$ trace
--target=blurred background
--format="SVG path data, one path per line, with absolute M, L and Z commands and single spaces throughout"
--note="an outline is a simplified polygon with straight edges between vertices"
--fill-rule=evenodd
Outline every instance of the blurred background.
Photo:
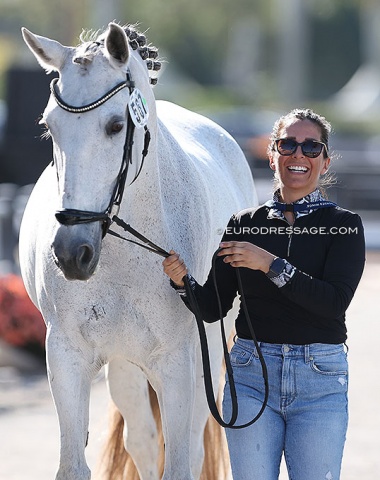
M 52 38 L 66 45 L 78 45 L 81 31 L 103 29 L 112 19 L 121 24 L 138 24 L 151 43 L 158 47 L 163 66 L 159 81 L 155 89 L 156 98 L 172 101 L 214 119 L 234 136 L 245 153 L 257 185 L 260 203 L 266 201 L 271 195 L 272 176 L 265 154 L 272 125 L 278 116 L 296 107 L 309 107 L 326 116 L 335 129 L 331 139 L 332 167 L 338 181 L 329 191 L 329 198 L 344 207 L 360 213 L 364 222 L 369 261 L 358 304 L 352 308 L 354 319 L 366 320 L 366 326 L 352 321 L 354 349 L 361 355 L 353 369 L 353 423 L 355 432 L 346 461 L 345 479 L 377 478 L 380 465 L 375 463 L 378 453 L 369 431 L 374 433 L 372 409 L 368 407 L 368 419 L 362 412 L 363 392 L 375 386 L 361 384 L 366 378 L 361 360 L 366 358 L 368 367 L 377 363 L 367 358 L 370 350 L 376 355 L 377 347 L 361 352 L 370 339 L 359 337 L 378 326 L 376 301 L 380 259 L 380 1 L 375 0 L 66 0 L 0 0 L 0 367 L 11 366 L 27 373 L 40 368 L 33 358 L 43 358 L 45 326 L 39 313 L 29 301 L 20 278 L 17 260 L 18 233 L 23 211 L 33 185 L 52 158 L 51 141 L 40 138 L 43 132 L 38 122 L 48 100 L 51 77 L 41 69 L 22 40 L 20 29 L 23 25 L 34 33 Z M 0 412 L 9 414 L 1 417 L 3 422 L 9 419 L 9 432 L 17 422 L 16 406 L 26 406 L 33 396 L 38 403 L 42 394 L 51 401 L 45 379 L 32 382 L 30 374 L 17 383 L 13 371 L 2 368 L 0 374 Z M 4 478 L 20 480 L 24 478 L 46 478 L 15 473 L 20 462 L 16 455 L 20 447 L 18 434 L 12 449 L 14 460 Z M 356 465 L 362 457 L 355 452 L 373 453 L 366 467 Z M 40 393 L 28 393 L 36 382 L 42 385 Z M 31 443 L 27 443 L 23 455 L 29 455 Z M 24 400 L 17 403 L 18 387 Z M 373 468 L 374 474 L 368 474 L 366 468 Z M 379 378 L 374 372 L 367 378 Z

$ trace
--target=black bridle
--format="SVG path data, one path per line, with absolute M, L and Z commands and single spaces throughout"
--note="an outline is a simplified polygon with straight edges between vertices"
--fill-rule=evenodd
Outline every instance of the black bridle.
M 113 206 L 119 211 L 123 196 L 129 167 L 132 163 L 132 153 L 133 141 L 135 130 L 135 125 L 132 120 L 129 108 L 127 108 L 127 128 L 121 165 L 117 176 L 116 183 L 107 208 L 104 212 L 97 212 L 74 209 L 65 209 L 57 210 L 55 216 L 58 222 L 63 225 L 72 225 L 97 222 L 102 222 L 103 226 L 103 238 L 110 231 L 109 228 L 116 215 L 112 219 L 111 217 Z M 131 78 L 129 70 L 126 75 L 126 80 L 118 84 L 99 99 L 89 104 L 79 107 L 70 105 L 65 102 L 58 93 L 56 88 L 57 78 L 53 79 L 50 85 L 50 90 L 56 102 L 61 108 L 70 113 L 84 113 L 95 109 L 103 104 L 123 89 L 128 88 L 131 95 L 135 87 L 135 83 Z M 145 124 L 144 144 L 141 163 L 131 184 L 136 180 L 140 173 L 147 155 L 150 141 L 150 132 Z
M 196 299 L 187 276 L 184 279 L 187 296 L 196 319 L 199 333 L 206 395 L 210 411 L 215 419 L 222 427 L 237 429 L 246 427 L 257 421 L 264 411 L 267 404 L 269 393 L 268 378 L 266 365 L 254 332 L 246 304 L 240 276 L 239 268 L 236 269 L 242 304 L 252 338 L 257 350 L 262 369 L 265 388 L 264 400 L 261 408 L 257 415 L 248 423 L 241 425 L 235 425 L 238 414 L 238 408 L 236 392 L 232 368 L 229 356 L 221 306 L 215 275 L 216 252 L 213 258 L 212 266 L 214 274 L 214 282 L 218 300 L 220 315 L 222 341 L 227 374 L 229 382 L 232 405 L 231 419 L 227 422 L 223 420 L 219 413 L 214 396 L 207 338 L 203 318 Z M 169 257 L 169 253 L 149 240 L 126 223 L 116 215 L 111 216 L 114 205 L 119 210 L 122 200 L 129 166 L 132 162 L 132 150 L 135 127 L 128 107 L 127 129 L 123 152 L 123 156 L 115 187 L 108 206 L 104 212 L 96 212 L 73 209 L 63 209 L 56 211 L 55 216 L 58 222 L 65 226 L 97 222 L 103 222 L 103 238 L 107 233 L 140 246 L 163 257 Z M 99 107 L 124 88 L 128 88 L 131 95 L 135 86 L 128 71 L 126 81 L 120 83 L 99 99 L 87 105 L 77 107 L 69 105 L 60 97 L 55 87 L 58 79 L 53 79 L 50 86 L 50 90 L 58 105 L 63 109 L 71 113 L 84 113 Z M 142 169 L 145 158 L 147 154 L 150 140 L 150 131 L 144 126 L 145 132 L 144 145 L 141 164 L 132 182 L 136 180 Z M 126 238 L 111 230 L 109 225 L 113 222 L 140 240 L 142 243 Z

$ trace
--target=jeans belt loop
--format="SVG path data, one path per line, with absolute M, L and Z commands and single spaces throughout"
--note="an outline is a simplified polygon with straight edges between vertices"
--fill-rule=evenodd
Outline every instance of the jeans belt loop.
M 305 345 L 304 351 L 305 359 L 305 363 L 309 363 L 310 361 L 310 347 L 309 345 Z

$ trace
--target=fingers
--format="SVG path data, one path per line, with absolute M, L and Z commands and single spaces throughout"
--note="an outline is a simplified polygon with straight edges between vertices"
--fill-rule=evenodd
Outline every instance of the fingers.
M 251 248 L 250 248 L 252 244 L 250 244 L 247 242 L 222 242 L 220 245 L 220 250 L 217 255 L 220 256 L 224 256 L 223 261 L 230 264 L 235 267 L 239 266 L 243 266 L 247 259 L 247 255 L 249 255 Z
M 245 250 L 243 242 L 223 242 L 219 245 L 220 249 L 217 256 L 225 257 L 223 259 L 224 262 L 229 264 L 234 267 L 244 266 L 244 260 Z
M 243 242 L 233 241 L 231 242 L 222 242 L 220 245 L 220 250 L 217 256 L 224 256 L 223 261 L 234 267 L 247 267 L 256 270 L 260 270 L 267 274 L 269 266 L 275 257 L 273 254 L 249 242 Z
M 250 245 L 252 245 L 247 242 L 237 242 L 234 241 L 230 242 L 224 242 L 220 243 L 219 247 L 219 251 L 217 255 L 220 256 L 235 254 L 240 254 L 245 250 L 249 249 Z
M 220 256 L 224 256 L 223 261 L 229 264 L 234 267 L 245 267 L 253 269 L 260 269 L 259 264 L 259 255 L 258 254 L 260 250 L 257 246 L 249 242 L 230 241 L 232 242 L 222 242 L 220 245 L 220 250 L 218 254 Z
M 182 258 L 175 252 L 171 249 L 170 256 L 166 257 L 162 263 L 164 269 L 164 273 L 169 276 L 174 283 L 179 286 L 185 286 L 182 280 L 184 276 L 188 273 L 187 268 Z

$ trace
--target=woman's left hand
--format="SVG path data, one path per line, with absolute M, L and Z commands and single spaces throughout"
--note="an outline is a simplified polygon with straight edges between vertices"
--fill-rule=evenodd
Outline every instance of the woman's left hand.
M 244 242 L 232 241 L 230 242 L 223 242 L 219 245 L 220 249 L 218 256 L 224 256 L 223 261 L 234 267 L 244 267 L 256 270 L 260 270 L 266 273 L 268 272 L 271 264 L 276 257 L 276 256 L 261 248 L 249 242 Z

